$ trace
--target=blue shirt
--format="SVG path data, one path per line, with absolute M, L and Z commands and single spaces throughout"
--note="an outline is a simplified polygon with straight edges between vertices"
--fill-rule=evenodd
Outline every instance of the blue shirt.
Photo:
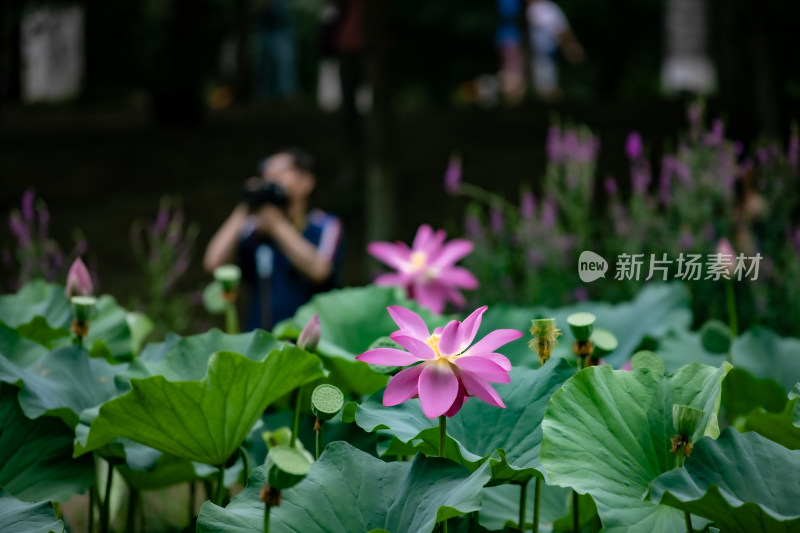
M 269 329 L 282 320 L 292 317 L 300 306 L 308 302 L 314 294 L 331 289 L 338 284 L 341 256 L 343 230 L 341 222 L 336 216 L 315 209 L 308 213 L 305 227 L 302 232 L 303 237 L 317 248 L 317 253 L 333 263 L 333 271 L 328 280 L 320 284 L 313 282 L 294 266 L 275 243 L 270 239 L 256 232 L 252 226 L 246 226 L 239 244 L 238 262 L 242 270 L 243 279 L 251 285 L 251 298 L 249 302 L 246 324 L 246 330 L 260 329 Z

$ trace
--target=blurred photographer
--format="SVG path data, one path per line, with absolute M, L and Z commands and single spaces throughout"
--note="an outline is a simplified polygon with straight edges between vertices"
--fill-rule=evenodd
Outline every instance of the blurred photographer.
M 261 163 L 261 177 L 252 178 L 244 184 L 241 201 L 209 242 L 204 258 L 204 268 L 210 272 L 220 265 L 236 262 L 242 269 L 243 280 L 251 285 L 246 326 L 247 331 L 257 328 L 271 329 L 274 324 L 291 316 L 315 294 L 332 288 L 337 280 L 341 253 L 342 225 L 337 217 L 317 209 L 309 209 L 308 200 L 315 186 L 314 160 L 310 155 L 298 149 L 288 149 L 276 153 Z

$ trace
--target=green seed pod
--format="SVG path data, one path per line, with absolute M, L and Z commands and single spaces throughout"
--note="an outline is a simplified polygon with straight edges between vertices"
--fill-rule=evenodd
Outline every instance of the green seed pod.
M 584 312 L 578 312 L 572 314 L 567 317 L 567 322 L 573 335 L 577 341 L 582 342 L 589 341 L 591 338 L 596 318 L 592 313 Z
M 678 434 L 684 437 L 691 438 L 699 426 L 705 414 L 702 410 L 685 405 L 673 404 L 673 424 Z
M 230 292 L 237 289 L 241 278 L 241 270 L 238 266 L 231 264 L 227 265 L 223 265 L 215 269 L 213 273 L 214 279 L 222 285 L 223 291 Z
M 320 420 L 324 421 L 332 419 L 342 408 L 344 404 L 344 397 L 342 391 L 336 386 L 329 384 L 321 384 L 314 389 L 311 396 L 312 413 Z
M 310 468 L 312 462 L 301 451 L 285 446 L 275 446 L 269 449 L 265 466 L 268 476 L 268 482 L 271 487 L 280 490 L 284 490 L 290 488 L 300 482 L 307 474 Z
M 618 345 L 618 341 L 614 334 L 605 329 L 598 328 L 593 331 L 590 339 L 593 343 L 594 349 L 593 357 L 596 359 L 600 359 L 607 356 L 616 349 Z
M 718 320 L 710 320 L 702 326 L 700 332 L 702 345 L 705 350 L 713 354 L 728 354 L 732 343 L 730 328 L 725 324 Z
M 631 366 L 633 370 L 649 369 L 659 374 L 665 374 L 665 366 L 661 358 L 654 352 L 647 350 L 642 350 L 633 354 L 631 361 Z
M 92 314 L 94 313 L 96 302 L 96 298 L 89 296 L 73 296 L 70 300 L 76 322 L 87 322 Z
M 530 331 L 533 337 L 529 344 L 530 349 L 536 352 L 540 360 L 540 365 L 544 365 L 549 360 L 553 348 L 557 343 L 557 337 L 561 335 L 560 331 L 556 326 L 556 322 L 554 318 L 549 318 L 545 319 L 533 319 Z

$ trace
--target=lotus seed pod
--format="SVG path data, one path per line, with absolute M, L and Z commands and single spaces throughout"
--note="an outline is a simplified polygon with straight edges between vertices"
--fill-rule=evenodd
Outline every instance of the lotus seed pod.
M 241 269 L 235 265 L 230 264 L 228 265 L 223 265 L 215 269 L 213 273 L 214 279 L 221 284 L 224 292 L 231 292 L 237 290 L 241 277 Z
M 568 324 L 573 335 L 577 341 L 581 342 L 590 341 L 596 319 L 594 314 L 586 312 L 578 312 L 570 315 L 567 319 Z
M 321 384 L 314 389 L 311 396 L 312 413 L 320 420 L 324 421 L 332 419 L 342 408 L 344 404 L 344 396 L 341 390 L 336 386 L 329 384 Z
M 702 345 L 705 350 L 714 354 L 727 354 L 731 347 L 732 341 L 730 329 L 726 324 L 718 320 L 710 320 L 703 325 L 700 332 Z
M 379 348 L 390 348 L 402 350 L 404 348 L 388 336 L 380 337 L 373 341 L 369 347 L 368 350 Z M 389 366 L 369 364 L 370 368 L 375 371 L 382 374 L 390 375 L 401 369 L 401 367 L 395 366 Z
M 70 300 L 74 315 L 76 321 L 83 323 L 88 321 L 90 317 L 94 312 L 96 303 L 96 298 L 89 296 L 73 296 Z
M 704 411 L 696 408 L 684 405 L 673 404 L 673 423 L 676 431 L 683 437 L 691 438 L 699 426 L 705 415 Z
M 285 446 L 277 446 L 270 448 L 265 465 L 268 476 L 268 482 L 271 487 L 280 490 L 284 490 L 290 488 L 300 482 L 307 474 L 310 468 L 312 461 L 299 450 Z
M 556 322 L 554 318 L 549 318 L 545 319 L 533 319 L 530 331 L 534 338 L 529 343 L 529 347 L 537 353 L 539 357 L 541 365 L 544 365 L 551 356 L 552 349 L 557 343 L 557 337 L 561 335 L 560 331 L 556 326 Z
M 591 336 L 591 340 L 594 346 L 593 358 L 600 359 L 607 356 L 616 349 L 618 345 L 618 341 L 614 334 L 605 329 L 598 328 L 593 331 Z

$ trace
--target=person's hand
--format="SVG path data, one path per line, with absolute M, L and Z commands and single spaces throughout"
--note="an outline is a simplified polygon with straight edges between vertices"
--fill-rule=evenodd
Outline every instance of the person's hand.
M 281 209 L 271 204 L 265 204 L 254 213 L 257 221 L 257 225 L 259 232 L 268 235 L 272 235 L 276 228 L 283 224 L 288 224 L 289 220 Z

